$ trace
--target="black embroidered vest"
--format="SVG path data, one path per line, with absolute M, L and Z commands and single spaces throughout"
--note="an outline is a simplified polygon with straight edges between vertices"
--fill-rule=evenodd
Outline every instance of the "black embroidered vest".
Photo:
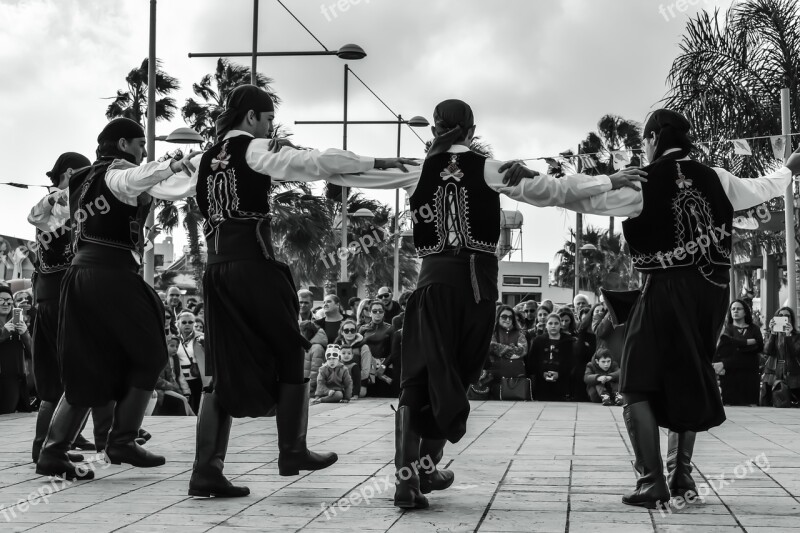
M 55 273 L 65 270 L 69 267 L 74 256 L 71 240 L 71 220 L 67 219 L 65 225 L 50 232 L 46 232 L 36 229 L 36 237 L 38 264 L 37 270 L 39 274 L 44 275 Z
M 268 234 L 260 232 L 261 226 L 268 227 L 270 216 L 270 195 L 271 181 L 270 177 L 252 170 L 246 162 L 246 150 L 253 137 L 246 135 L 239 135 L 225 140 L 215 145 L 204 154 L 199 165 L 196 200 L 204 218 L 204 231 L 209 247 L 209 254 L 221 253 L 220 228 L 227 221 L 252 221 L 257 228 L 257 239 L 264 251 L 264 255 L 272 255 L 265 250 L 271 247 Z M 232 227 L 241 225 L 234 222 Z
M 131 206 L 116 198 L 105 182 L 105 176 L 115 159 L 110 157 L 102 157 L 84 172 L 75 173 L 70 180 L 70 209 L 73 232 L 73 246 L 76 253 L 85 242 L 136 252 L 141 257 L 143 250 L 143 230 L 151 202 L 144 205 Z M 121 159 L 116 165 L 127 165 Z
M 652 272 L 661 270 L 695 268 L 707 279 L 714 277 L 717 281 L 724 282 L 730 267 L 733 208 L 714 170 L 696 161 L 667 158 L 659 160 L 643 169 L 647 174 L 648 182 L 642 184 L 643 209 L 640 215 L 622 223 L 625 238 L 631 250 L 634 267 L 642 272 Z
M 450 249 L 462 249 L 489 254 L 496 254 L 500 231 L 500 203 L 499 194 L 491 189 L 484 181 L 485 157 L 471 151 L 459 153 L 442 153 L 425 160 L 417 187 L 410 199 L 415 247 L 419 256 L 423 257 Z

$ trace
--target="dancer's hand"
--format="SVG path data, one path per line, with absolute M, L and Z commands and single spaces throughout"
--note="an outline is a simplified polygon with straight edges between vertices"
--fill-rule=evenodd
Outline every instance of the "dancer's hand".
M 523 178 L 533 178 L 541 174 L 540 173 L 528 168 L 523 161 L 517 160 L 504 162 L 498 170 L 498 172 L 505 172 L 503 179 L 503 183 L 508 186 L 511 187 L 518 185 Z
M 409 172 L 405 165 L 412 166 L 419 166 L 419 160 L 411 158 L 401 158 L 380 159 L 376 158 L 374 164 L 374 169 L 382 169 L 397 168 L 404 172 Z
M 268 147 L 269 151 L 276 153 L 280 151 L 284 147 L 288 147 L 295 150 L 299 150 L 300 148 L 292 143 L 288 138 L 271 138 L 269 142 Z
M 792 171 L 792 175 L 796 175 L 800 174 L 800 146 L 796 151 L 792 153 L 784 165 Z
M 625 187 L 629 187 L 640 192 L 641 187 L 636 184 L 639 182 L 647 182 L 648 180 L 644 177 L 648 173 L 636 168 L 628 168 L 619 171 L 609 177 L 612 184 L 612 190 L 619 189 Z

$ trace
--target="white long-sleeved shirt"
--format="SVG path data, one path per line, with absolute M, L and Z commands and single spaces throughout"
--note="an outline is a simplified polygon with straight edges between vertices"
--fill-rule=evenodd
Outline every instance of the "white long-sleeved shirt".
M 763 177 L 748 179 L 742 179 L 721 168 L 713 167 L 727 196 L 736 212 L 762 203 L 772 198 L 782 195 L 791 182 L 792 172 L 786 167 Z M 634 218 L 641 214 L 644 206 L 642 192 L 629 188 L 622 188 L 573 202 L 566 203 L 563 207 L 570 210 L 587 214 L 610 216 L 623 216 Z
M 312 181 L 324 179 L 334 184 L 349 187 L 384 189 L 404 188 L 409 194 L 413 194 L 421 175 L 421 167 L 410 167 L 407 173 L 398 169 L 374 170 L 374 158 L 362 157 L 343 150 L 331 149 L 321 152 L 314 150 L 296 150 L 286 147 L 277 153 L 269 151 L 269 139 L 254 139 L 248 146 L 246 157 L 248 165 L 257 172 L 270 175 L 276 181 Z M 522 180 L 518 185 L 511 187 L 503 184 L 504 173 L 498 171 L 503 162 L 487 159 L 484 170 L 484 179 L 490 188 L 515 200 L 541 207 L 561 205 L 612 190 L 610 180 L 606 175 L 590 176 L 579 174 L 556 178 L 544 175 Z M 194 195 L 196 191 L 197 175 L 196 171 L 190 176 L 180 174 L 163 181 L 148 191 L 153 197 L 173 200 Z M 465 145 L 453 145 L 449 153 L 461 153 L 470 151 Z M 235 130 L 227 133 L 226 138 L 247 133 Z M 191 162 L 196 169 L 201 156 L 197 155 Z
M 70 215 L 68 202 L 69 200 L 69 193 L 68 189 L 64 189 L 49 194 L 44 197 L 32 207 L 27 218 L 28 222 L 33 225 L 38 229 L 45 232 L 52 232 L 62 227 L 66 222 Z M 66 205 L 58 203 L 59 199 L 65 201 Z M 51 198 L 53 198 L 54 204 L 49 203 Z

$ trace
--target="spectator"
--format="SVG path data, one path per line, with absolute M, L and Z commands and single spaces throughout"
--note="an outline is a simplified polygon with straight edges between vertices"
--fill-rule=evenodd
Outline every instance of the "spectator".
M 204 321 L 202 318 L 195 316 L 194 330 L 197 335 L 204 335 Z
M 360 301 L 357 311 L 357 324 L 359 328 L 368 324 L 372 321 L 369 308 L 372 300 L 368 298 Z
M 392 323 L 392 319 L 398 315 L 402 310 L 400 304 L 392 299 L 392 290 L 388 287 L 384 286 L 379 289 L 377 295 L 378 300 L 384 305 L 385 312 L 384 321 L 390 324 Z
M 619 384 L 620 368 L 618 364 L 614 362 L 609 351 L 601 348 L 595 355 L 593 360 L 586 364 L 584 375 L 584 381 L 586 385 L 586 391 L 591 401 L 597 403 L 601 402 L 605 406 L 611 406 L 612 402 L 619 406 L 623 405 L 623 399 L 619 392 Z
M 195 311 L 194 311 L 196 318 L 199 318 L 204 321 L 205 320 L 204 313 L 204 304 L 205 303 L 201 302 L 195 306 Z
M 579 352 L 580 368 L 584 368 L 587 363 L 591 362 L 597 350 L 597 339 L 595 331 L 605 312 L 605 308 L 602 302 L 594 305 L 591 309 L 582 309 L 583 316 L 578 322 L 576 348 Z M 595 314 L 597 314 L 597 318 L 595 320 Z
M 398 300 L 400 306 L 401 312 L 391 320 L 391 324 L 395 331 L 396 332 L 402 329 L 404 321 L 406 305 L 408 300 L 413 293 L 410 291 L 403 292 Z
M 788 319 L 788 324 L 784 327 L 782 332 L 774 332 L 775 320 L 771 320 L 768 327 L 766 344 L 764 352 L 767 357 L 764 367 L 764 372 L 761 378 L 761 388 L 759 405 L 766 406 L 773 406 L 773 387 L 778 380 L 785 382 L 795 399 L 800 398 L 800 335 L 797 331 L 794 312 L 791 308 L 784 307 L 777 310 L 776 317 L 784 317 Z
M 625 324 L 620 324 L 614 325 L 611 313 L 605 312 L 605 308 L 599 308 L 595 310 L 597 316 L 593 316 L 593 325 L 597 341 L 597 349 L 607 349 L 611 354 L 613 359 L 616 363 L 621 364 L 621 360 L 624 341 Z M 599 321 L 594 325 L 599 318 Z
M 357 312 L 358 306 L 361 300 L 360 298 L 356 297 L 351 297 L 348 301 L 348 308 L 346 311 L 345 315 L 350 318 L 357 320 Z
M 175 323 L 175 318 L 171 311 L 167 306 L 164 309 L 165 322 L 164 331 L 166 337 L 178 335 L 178 331 L 177 327 Z
M 341 312 L 340 303 L 340 299 L 335 294 L 327 294 L 323 301 L 323 308 L 324 318 L 315 321 L 316 325 L 323 328 L 328 339 L 334 339 L 338 336 L 340 327 L 344 318 Z
M 363 336 L 357 333 L 357 326 L 354 320 L 348 318 L 343 320 L 339 333 L 335 341 L 340 347 L 341 363 L 350 371 L 353 384 L 352 399 L 356 399 L 363 395 L 362 390 L 362 385 L 368 382 L 372 373 L 374 382 L 375 367 L 369 347 L 365 345 Z
M 312 311 L 313 303 L 313 294 L 308 290 L 299 290 L 298 293 L 299 308 L 298 321 L 314 320 Z
M 350 401 L 351 397 L 353 384 L 350 372 L 341 364 L 340 357 L 340 346 L 336 344 L 329 344 L 325 352 L 326 363 L 320 370 L 317 380 L 316 397 L 313 403 L 346 403 Z
M 167 307 L 172 311 L 173 315 L 177 317 L 183 309 L 183 305 L 181 299 L 181 295 L 186 292 L 181 290 L 175 286 L 171 286 L 167 291 Z
M 525 367 L 525 357 L 528 352 L 528 345 L 525 333 L 520 327 L 513 309 L 507 305 L 502 305 L 497 310 L 493 333 L 489 348 L 488 369 L 489 376 L 485 376 L 481 380 L 482 384 L 498 385 L 502 378 L 512 378 L 527 374 Z
M 521 323 L 522 328 L 527 331 L 535 327 L 536 323 L 537 323 L 536 316 L 538 305 L 534 300 L 527 300 L 523 302 L 523 303 L 521 312 L 523 316 L 523 320 Z M 529 341 L 532 339 L 528 339 Z
M 539 401 L 548 400 L 562 401 L 566 399 L 569 393 L 570 385 L 569 377 L 571 372 L 572 352 L 575 338 L 561 332 L 561 318 L 556 314 L 551 312 L 546 321 L 546 335 L 542 335 L 535 338 L 526 358 L 525 363 L 526 371 L 534 384 L 534 394 Z
M 198 302 L 197 298 L 193 297 L 188 297 L 186 303 L 186 310 L 190 311 L 194 313 Z
M 17 322 L 14 321 L 14 300 L 11 290 L 8 286 L 0 286 L 0 334 L 0 414 L 6 414 L 18 411 L 30 412 L 30 408 L 26 372 L 31 356 L 31 338 L 27 326 L 20 316 Z
M 547 308 L 543 306 L 539 306 L 536 313 L 536 322 L 532 328 L 529 331 L 528 337 L 530 342 L 536 337 L 546 334 L 546 322 L 548 317 L 550 313 Z
M 577 326 L 575 317 L 572 311 L 566 307 L 562 307 L 557 313 L 561 319 L 562 325 L 562 330 L 566 333 L 572 336 L 577 336 Z
M 377 364 L 376 377 L 386 376 L 392 379 L 391 387 L 384 381 L 376 380 L 375 386 L 370 392 L 370 396 L 397 398 L 399 394 L 399 376 L 394 367 L 391 359 L 387 363 L 386 359 L 391 355 L 391 345 L 393 330 L 391 325 L 382 320 L 385 314 L 384 307 L 381 301 L 375 300 L 369 306 L 371 321 L 359 329 L 359 333 L 363 335 L 365 344 L 369 347 L 371 353 Z
M 581 309 L 587 309 L 591 307 L 591 305 L 588 299 L 585 295 L 581 294 L 577 294 L 573 299 L 573 307 L 576 314 L 580 314 Z
M 203 388 L 209 385 L 211 380 L 211 376 L 206 376 L 205 365 L 204 338 L 195 334 L 194 327 L 194 315 L 188 311 L 182 311 L 178 317 L 180 347 L 178 347 L 178 355 L 182 374 L 190 389 L 190 396 L 189 401 L 193 411 L 198 413 Z
M 318 372 L 325 360 L 325 350 L 328 343 L 328 339 L 324 330 L 319 327 L 312 321 L 308 320 L 300 321 L 299 327 L 301 333 L 312 345 L 305 351 L 304 376 L 309 378 L 310 389 L 312 396 L 316 388 Z
M 554 311 L 554 305 L 551 299 L 544 299 L 538 307 L 547 309 L 548 313 L 553 313 Z
M 22 316 L 29 330 L 32 334 L 35 323 L 36 315 L 36 308 L 33 304 L 33 295 L 30 289 L 18 291 L 14 294 L 14 306 L 23 310 Z
M 162 303 L 166 308 L 167 305 L 167 295 L 165 291 L 158 290 L 157 293 Z
M 713 362 L 714 369 L 720 377 L 723 405 L 757 405 L 759 400 L 759 355 L 764 347 L 762 335 L 758 327 L 752 323 L 751 310 L 743 300 L 734 300 L 729 307 L 722 335 L 719 340 Z
M 156 406 L 153 414 L 163 416 L 185 416 L 195 414 L 189 404 L 189 398 L 191 394 L 191 390 L 180 372 L 180 365 L 178 355 L 178 349 L 181 340 L 177 337 L 168 337 L 167 342 L 169 359 L 156 384 L 155 389 L 157 396 Z M 178 369 L 178 378 L 175 373 L 175 369 Z

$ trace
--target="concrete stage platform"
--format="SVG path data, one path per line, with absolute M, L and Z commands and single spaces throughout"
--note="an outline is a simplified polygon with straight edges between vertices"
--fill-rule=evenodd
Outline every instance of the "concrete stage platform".
M 337 451 L 340 462 L 325 470 L 296 477 L 279 477 L 277 470 L 277 437 L 274 419 L 235 420 L 225 470 L 233 482 L 250 486 L 251 496 L 238 499 L 197 499 L 186 495 L 194 453 L 195 418 L 148 417 L 143 426 L 154 435 L 147 447 L 168 457 L 166 466 L 144 470 L 92 461 L 97 479 L 87 482 L 63 483 L 36 476 L 29 457 L 36 413 L 0 416 L 0 532 L 95 533 L 119 532 L 232 533 L 277 531 L 426 533 L 431 532 L 693 532 L 800 532 L 800 411 L 794 409 L 728 408 L 728 421 L 721 427 L 699 436 L 695 452 L 695 477 L 706 502 L 663 513 L 622 506 L 620 496 L 635 485 L 632 457 L 620 407 L 604 407 L 597 404 L 474 402 L 468 434 L 456 445 L 447 445 L 443 464 L 455 471 L 455 484 L 448 490 L 430 495 L 430 509 L 405 513 L 393 506 L 393 413 L 387 400 L 362 399 L 350 403 L 311 406 L 309 441 L 311 449 Z M 666 450 L 666 433 L 662 433 L 662 450 Z M 83 435 L 92 437 L 89 426 Z

